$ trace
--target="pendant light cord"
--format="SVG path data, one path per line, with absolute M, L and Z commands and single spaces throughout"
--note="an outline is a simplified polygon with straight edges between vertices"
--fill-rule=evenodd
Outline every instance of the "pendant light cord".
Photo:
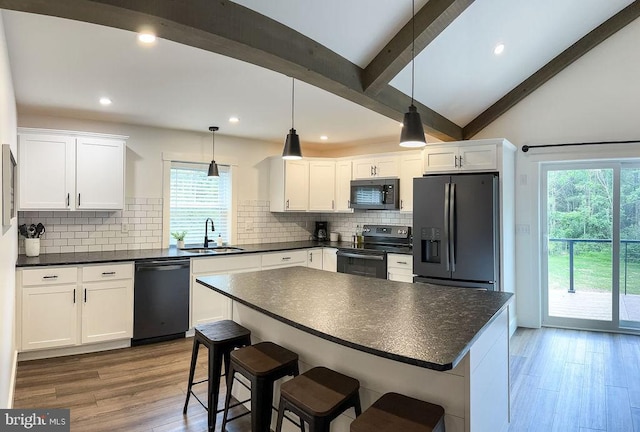
M 412 68 L 411 75 L 412 73 L 411 84 L 411 105 L 414 105 L 414 84 L 415 54 L 414 49 L 415 51 L 415 0 L 412 0 L 412 46 L 411 50 L 412 60 Z
M 212 131 L 212 160 L 214 160 L 215 150 L 215 131 Z
M 294 105 L 295 101 L 294 97 L 295 93 L 295 78 L 292 77 L 292 110 L 291 114 L 292 118 L 292 129 L 294 129 Z

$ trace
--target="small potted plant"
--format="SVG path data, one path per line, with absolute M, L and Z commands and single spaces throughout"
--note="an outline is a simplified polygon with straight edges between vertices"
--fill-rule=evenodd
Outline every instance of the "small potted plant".
M 185 237 L 187 233 L 186 231 L 176 231 L 178 232 L 173 232 L 171 233 L 172 237 L 176 239 L 177 243 L 177 248 L 179 249 L 183 249 L 185 245 L 184 240 Z

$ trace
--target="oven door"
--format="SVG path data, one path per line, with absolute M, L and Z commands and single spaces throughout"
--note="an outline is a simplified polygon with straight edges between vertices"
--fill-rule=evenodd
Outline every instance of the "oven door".
M 337 271 L 343 273 L 371 277 L 383 279 L 387 279 L 387 269 L 386 254 L 373 254 L 360 252 L 356 252 L 352 250 L 338 250 L 337 255 Z

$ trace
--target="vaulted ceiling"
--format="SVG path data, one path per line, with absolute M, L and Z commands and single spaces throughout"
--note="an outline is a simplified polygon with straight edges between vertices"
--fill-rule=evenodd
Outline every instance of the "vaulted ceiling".
M 310 2 L 295 0 L 181 0 L 93 0 L 0 0 L 0 8 L 29 13 L 3 12 L 17 101 L 21 111 L 58 114 L 203 131 L 213 122 L 224 123 L 231 114 L 242 118 L 238 125 L 224 125 L 220 133 L 270 140 L 282 140 L 291 120 L 291 78 L 296 78 L 296 125 L 303 141 L 320 142 L 320 135 L 328 135 L 332 143 L 352 143 L 399 135 L 398 123 L 410 103 L 412 35 L 415 31 L 415 101 L 428 134 L 444 141 L 470 138 L 557 73 L 640 15 L 640 2 L 625 0 L 545 0 L 536 2 L 505 0 L 416 0 L 415 21 L 411 21 L 411 1 L 367 0 L 329 0 Z M 157 47 L 140 47 L 130 33 L 148 30 L 160 37 Z M 100 94 L 113 95 L 114 104 L 107 109 L 94 106 Z M 497 55 L 492 51 L 497 44 L 504 44 L 504 53 Z

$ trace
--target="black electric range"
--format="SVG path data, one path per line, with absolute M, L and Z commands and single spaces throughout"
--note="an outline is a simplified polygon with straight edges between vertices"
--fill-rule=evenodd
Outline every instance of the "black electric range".
M 337 272 L 387 279 L 387 253 L 411 253 L 411 227 L 390 225 L 363 225 L 363 243 L 349 248 L 339 248 L 337 254 Z

